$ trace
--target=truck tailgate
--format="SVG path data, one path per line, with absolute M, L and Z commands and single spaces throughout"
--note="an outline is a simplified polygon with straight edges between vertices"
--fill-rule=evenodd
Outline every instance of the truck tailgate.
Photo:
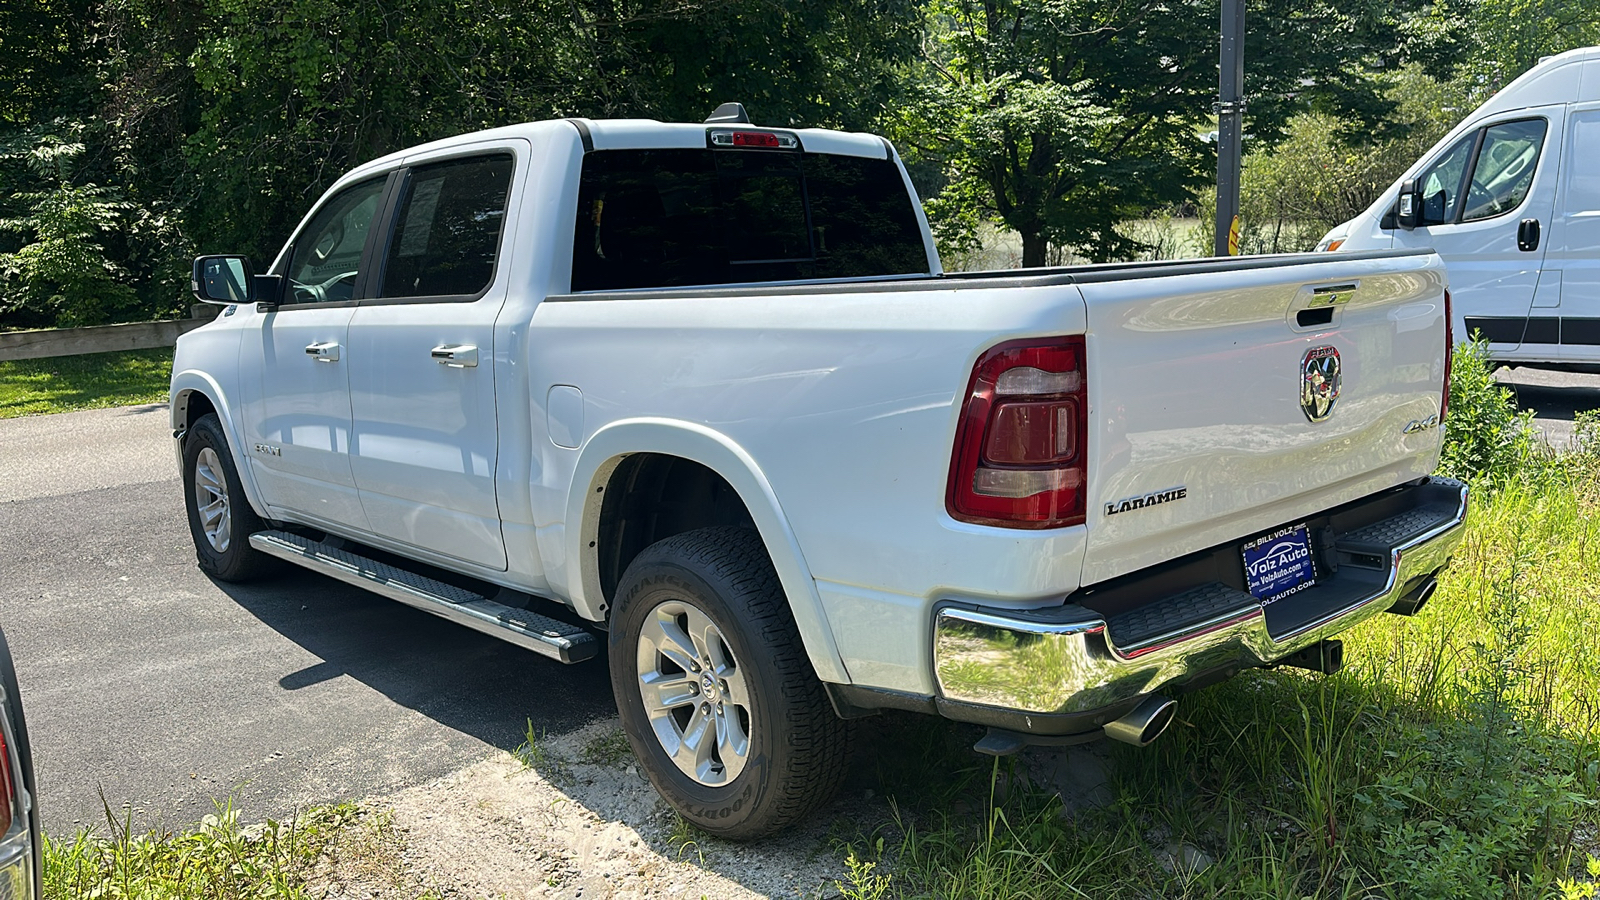
M 1091 584 L 1207 547 L 1251 537 L 1314 513 L 1428 474 L 1436 466 L 1440 443 L 1438 422 L 1446 360 L 1444 267 L 1437 255 L 1386 253 L 1358 256 L 1298 256 L 1181 267 L 1092 269 L 1075 275 L 1087 303 L 1090 424 L 1088 543 L 1081 582 Z M 1330 408 L 1329 384 L 1336 371 L 1339 384 Z

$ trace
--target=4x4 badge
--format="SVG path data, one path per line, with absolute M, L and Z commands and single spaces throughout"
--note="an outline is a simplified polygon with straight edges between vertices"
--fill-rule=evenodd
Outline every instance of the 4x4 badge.
M 1330 417 L 1340 395 L 1342 383 L 1342 368 L 1340 356 L 1336 348 L 1328 345 L 1309 349 L 1302 360 L 1301 407 L 1310 422 L 1321 422 Z

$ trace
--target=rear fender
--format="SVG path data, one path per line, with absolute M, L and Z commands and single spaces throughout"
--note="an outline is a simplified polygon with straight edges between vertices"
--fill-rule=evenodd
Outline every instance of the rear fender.
M 741 498 L 766 546 L 790 605 L 805 648 L 821 681 L 847 684 L 850 680 L 836 646 L 816 587 L 795 535 L 768 480 L 747 452 L 726 436 L 698 424 L 670 419 L 641 418 L 616 422 L 599 430 L 584 446 L 575 471 L 566 509 L 566 560 L 577 564 L 566 569 L 567 591 L 577 613 L 597 622 L 605 618 L 596 543 L 605 486 L 618 464 L 631 453 L 656 453 L 678 457 L 704 465 L 725 479 Z

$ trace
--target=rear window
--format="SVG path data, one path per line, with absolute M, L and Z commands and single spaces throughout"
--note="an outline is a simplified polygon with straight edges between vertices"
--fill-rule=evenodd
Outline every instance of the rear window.
M 832 155 L 750 150 L 659 149 L 596 151 L 584 155 L 575 238 L 572 289 L 576 291 L 628 289 L 804 279 L 845 278 L 927 273 L 928 265 L 918 221 L 897 166 L 891 161 Z

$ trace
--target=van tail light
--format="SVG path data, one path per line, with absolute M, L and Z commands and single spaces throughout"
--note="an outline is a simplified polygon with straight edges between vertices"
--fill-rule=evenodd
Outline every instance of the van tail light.
M 947 492 L 947 512 L 958 521 L 1005 527 L 1037 529 L 1072 526 L 1085 522 L 1087 419 L 1085 348 L 1083 336 L 1013 341 L 991 348 L 976 361 L 958 425 Z
M 1444 297 L 1445 338 L 1444 361 L 1444 374 L 1440 413 L 1440 421 L 1441 427 L 1448 415 L 1450 396 L 1450 391 L 1453 362 L 1454 343 L 1453 336 L 1453 318 L 1452 301 L 1450 293 L 1446 289 Z

